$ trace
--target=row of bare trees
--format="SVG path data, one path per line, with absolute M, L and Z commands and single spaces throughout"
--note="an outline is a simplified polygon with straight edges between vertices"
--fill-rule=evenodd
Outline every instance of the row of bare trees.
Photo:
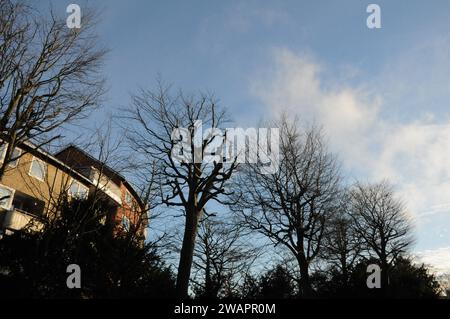
M 276 246 L 285 247 L 297 263 L 295 280 L 298 284 L 299 295 L 309 297 L 314 295 L 310 277 L 311 267 L 319 263 L 334 264 L 346 278 L 350 269 L 362 258 L 378 260 L 382 269 L 382 286 L 387 287 L 389 270 L 396 258 L 404 254 L 412 243 L 411 233 L 411 224 L 403 204 L 395 195 L 391 186 L 385 181 L 373 184 L 357 183 L 349 188 L 343 185 L 341 171 L 335 155 L 328 151 L 322 131 L 314 127 L 302 128 L 297 121 L 290 121 L 284 117 L 275 125 L 280 128 L 280 150 L 279 169 L 276 174 L 262 174 L 257 165 L 246 165 L 236 179 L 236 186 L 240 188 L 232 208 L 249 228 L 267 237 Z
M 237 164 L 237 156 L 226 161 L 221 156 L 225 153 L 220 141 L 226 137 L 224 129 L 231 121 L 212 95 L 188 95 L 181 93 L 174 94 L 170 87 L 160 84 L 156 90 L 142 90 L 132 97 L 131 107 L 123 111 L 120 122 L 134 156 L 135 175 L 140 177 L 144 196 L 150 207 L 164 206 L 182 211 L 184 226 L 176 281 L 178 297 L 188 297 L 190 281 L 207 295 L 222 295 L 248 271 L 257 252 L 241 242 L 247 232 L 262 236 L 271 242 L 276 249 L 286 249 L 297 263 L 296 281 L 301 296 L 310 296 L 314 294 L 310 278 L 311 266 L 321 260 L 335 264 L 345 273 L 356 259 L 362 257 L 378 259 L 384 271 L 383 283 L 387 284 L 388 269 L 394 260 L 406 251 L 411 242 L 410 225 L 403 206 L 387 183 L 373 184 L 357 184 L 349 188 L 343 186 L 344 181 L 337 158 L 328 150 L 321 130 L 315 127 L 302 127 L 299 123 L 283 117 L 269 125 L 281 129 L 278 144 L 280 156 L 273 164 L 278 168 L 274 174 L 264 174 L 263 163 Z M 0 170 L 0 181 L 13 157 L 15 146 L 29 141 L 41 148 L 60 137 L 59 129 L 83 117 L 98 104 L 104 91 L 104 80 L 100 73 L 105 50 L 99 47 L 95 30 L 94 15 L 84 11 L 81 29 L 68 29 L 64 20 L 51 14 L 44 16 L 22 1 L 3 0 L 0 4 L 0 146 L 7 146 Z M 206 211 L 213 202 L 231 211 L 233 219 L 220 215 L 211 217 Z M 209 134 L 198 137 L 198 127 L 200 120 L 203 127 L 211 129 Z M 198 161 L 205 153 L 220 157 L 210 162 Z
M 268 125 L 279 128 L 279 158 L 275 164 L 279 169 L 271 175 L 262 169 L 265 163 L 237 163 L 235 158 L 231 161 L 195 162 L 200 154 L 223 154 L 220 145 L 211 152 L 211 146 L 225 136 L 214 134 L 201 135 L 201 143 L 195 143 L 198 121 L 202 121 L 203 127 L 223 129 L 227 118 L 214 99 L 208 96 L 187 96 L 182 93 L 173 95 L 169 87 L 160 84 L 156 91 L 145 90 L 133 97 L 132 109 L 126 113 L 131 125 L 127 128 L 129 143 L 143 161 L 145 167 L 156 164 L 155 176 L 158 176 L 160 204 L 180 208 L 184 217 L 184 229 L 178 268 L 177 289 L 179 297 L 188 297 L 190 281 L 193 289 L 207 296 L 227 295 L 224 291 L 239 280 L 224 280 L 235 275 L 231 269 L 237 270 L 242 277 L 249 268 L 250 256 L 258 256 L 255 251 L 247 253 L 247 258 L 243 258 L 242 248 L 237 243 L 242 231 L 236 231 L 236 227 L 269 240 L 276 249 L 287 250 L 296 262 L 295 280 L 298 285 L 299 295 L 309 297 L 315 295 L 310 276 L 311 268 L 321 263 L 333 264 L 346 275 L 354 264 L 362 258 L 377 258 L 383 270 L 383 285 L 387 285 L 389 269 L 395 259 L 405 253 L 412 242 L 410 223 L 403 204 L 395 195 L 391 186 L 386 182 L 374 184 L 357 183 L 346 188 L 337 157 L 328 150 L 321 128 L 301 126 L 298 121 L 282 117 Z M 217 201 L 227 213 L 217 214 L 211 217 L 207 212 L 207 205 Z M 178 133 L 180 128 L 188 128 L 187 138 Z M 175 153 L 186 160 L 177 161 Z M 195 271 L 191 277 L 192 266 Z M 247 149 L 247 154 L 253 150 Z

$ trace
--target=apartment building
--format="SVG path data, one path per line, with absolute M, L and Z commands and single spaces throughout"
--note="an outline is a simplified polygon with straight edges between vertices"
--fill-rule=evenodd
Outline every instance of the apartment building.
M 126 230 L 131 225 L 142 224 L 144 232 L 147 226 L 146 219 L 146 214 L 143 219 L 141 212 L 146 212 L 145 206 L 138 194 L 128 181 L 121 174 L 93 157 L 89 154 L 74 145 L 70 145 L 54 155 L 55 157 L 67 166 L 80 173 L 91 181 L 95 186 L 103 191 L 107 196 L 113 200 L 116 209 L 113 213 L 114 223 L 122 225 Z
M 112 208 L 108 217 L 116 229 L 127 230 L 133 225 L 139 225 L 138 230 L 144 237 L 147 224 L 145 206 L 137 193 L 124 177 L 106 165 L 95 159 L 84 151 L 72 145 L 53 155 L 41 150 L 37 150 L 34 146 L 25 142 L 14 150 L 13 159 L 18 158 L 9 163 L 4 175 L 0 181 L 0 234 L 4 234 L 21 229 L 27 225 L 33 220 L 33 226 L 39 230 L 41 223 L 56 204 L 59 197 L 63 192 L 72 197 L 86 198 L 95 194 L 102 196 L 111 203 Z M 0 147 L 0 161 L 3 161 L 7 145 L 3 143 Z

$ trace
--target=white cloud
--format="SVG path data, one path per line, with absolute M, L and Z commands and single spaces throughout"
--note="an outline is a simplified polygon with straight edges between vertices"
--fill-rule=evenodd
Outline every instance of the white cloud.
M 425 124 L 421 123 L 414 123 L 410 124 L 392 126 L 390 133 L 386 127 L 385 138 L 378 160 L 378 164 L 374 166 L 374 176 L 382 176 L 390 178 L 396 183 L 400 185 L 410 207 L 420 217 L 433 211 L 437 211 L 435 207 L 440 207 L 439 211 L 448 210 L 448 200 L 450 196 L 450 125 Z
M 432 250 L 427 250 L 420 252 L 416 253 L 417 258 L 416 259 L 420 262 L 425 264 L 431 266 L 436 273 L 441 274 L 450 273 L 450 246 L 444 247 Z
M 285 49 L 275 50 L 274 64 L 265 75 L 259 74 L 252 87 L 253 92 L 269 110 L 276 114 L 284 111 L 307 120 L 313 120 L 323 125 L 329 138 L 332 149 L 338 153 L 348 171 L 354 173 L 354 178 L 369 178 L 373 180 L 388 178 L 398 189 L 414 216 L 419 227 L 429 220 L 432 213 L 450 212 L 450 122 L 446 122 L 444 117 L 429 110 L 419 112 L 412 110 L 409 115 L 415 120 L 407 122 L 390 115 L 389 105 L 383 97 L 386 84 L 382 78 L 378 77 L 379 85 L 368 90 L 369 82 L 355 86 L 350 85 L 337 76 L 335 79 L 323 76 L 324 67 L 310 55 L 297 54 Z M 399 74 L 385 73 L 385 78 L 392 82 L 395 76 L 397 81 L 407 83 L 408 73 Z M 422 84 L 420 95 L 423 100 L 426 89 Z M 396 95 L 392 87 L 389 90 L 389 97 Z M 405 66 L 398 66 L 398 70 L 405 70 Z M 396 101 L 402 100 L 397 96 Z
M 365 157 L 369 152 L 367 148 L 368 144 L 366 138 L 369 132 L 375 130 L 380 98 L 371 99 L 368 93 L 361 89 L 329 82 L 326 88 L 320 78 L 322 66 L 309 56 L 299 56 L 286 49 L 275 51 L 275 69 L 255 82 L 252 90 L 274 114 L 285 112 L 299 116 L 303 119 L 316 122 L 324 126 L 329 136 L 332 136 L 333 147 L 340 150 L 340 153 L 350 154 L 362 161 L 372 161 L 371 157 Z

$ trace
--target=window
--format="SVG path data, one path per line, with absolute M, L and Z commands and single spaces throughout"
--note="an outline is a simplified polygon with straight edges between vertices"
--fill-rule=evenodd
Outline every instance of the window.
M 20 149 L 16 148 L 14 148 L 11 158 L 11 159 L 8 165 L 12 167 L 16 167 L 18 165 L 20 154 L 21 156 L 22 151 Z
M 23 211 L 36 216 L 44 216 L 45 202 L 22 192 L 19 190 L 14 191 L 14 199 L 13 197 L 12 207 L 21 211 Z
M 132 198 L 131 194 L 127 191 L 125 193 L 125 201 L 130 207 L 132 204 Z
M 34 177 L 42 181 L 44 181 L 46 176 L 47 168 L 47 167 L 46 163 L 34 157 L 33 158 L 30 169 L 29 174 Z
M 18 163 L 20 155 L 22 154 L 22 151 L 18 148 L 14 148 L 13 152 L 11 156 L 10 162 L 7 164 L 12 167 L 16 167 Z M 8 144 L 6 143 L 5 143 L 0 146 L 0 162 L 3 162 L 5 157 Z
M 68 192 L 71 197 L 81 198 L 82 199 L 86 199 L 88 196 L 89 189 L 78 182 L 74 180 L 73 180 L 69 188 Z
M 2 185 L 0 185 L 0 207 L 4 208 L 5 209 L 10 209 L 14 194 L 14 190 L 11 189 Z
M 6 148 L 7 144 L 2 142 L 0 143 L 4 143 L 0 145 L 0 161 L 3 162 L 6 150 Z
M 130 229 L 130 221 L 128 217 L 127 219 L 127 217 L 123 215 L 122 217 L 121 224 L 123 229 L 127 231 L 131 230 Z

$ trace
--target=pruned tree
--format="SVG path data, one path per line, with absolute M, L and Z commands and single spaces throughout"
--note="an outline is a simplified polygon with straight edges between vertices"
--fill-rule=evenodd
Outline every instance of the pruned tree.
M 106 51 L 99 47 L 94 28 L 95 24 L 94 15 L 84 9 L 81 29 L 69 29 L 64 18 L 56 17 L 53 13 L 43 14 L 21 1 L 4 0 L 0 2 L 0 145 L 6 148 L 5 155 L 0 166 L 0 179 L 4 174 L 9 162 L 15 160 L 13 155 L 15 147 L 31 140 L 38 148 L 48 144 L 60 136 L 54 132 L 64 124 L 71 123 L 87 115 L 87 112 L 97 105 L 104 91 L 104 80 L 99 72 Z
M 177 277 L 177 289 L 179 297 L 187 298 L 194 249 L 198 226 L 200 220 L 204 214 L 205 205 L 212 201 L 221 202 L 223 197 L 229 195 L 227 184 L 237 166 L 236 159 L 227 162 L 221 157 L 222 143 L 225 134 L 218 131 L 227 121 L 226 112 L 220 109 L 213 97 L 205 95 L 195 96 L 187 96 L 182 93 L 174 96 L 170 93 L 170 89 L 159 83 L 159 88 L 155 91 L 143 90 L 132 98 L 132 109 L 126 112 L 125 118 L 129 120 L 128 134 L 130 144 L 138 156 L 146 158 L 147 165 L 156 165 L 156 172 L 160 185 L 161 203 L 171 207 L 181 209 L 185 217 L 185 224 Z M 203 155 L 210 153 L 220 154 L 214 161 L 203 161 Z M 202 136 L 199 129 L 199 124 L 212 130 Z
M 313 294 L 309 276 L 309 267 L 319 254 L 323 244 L 323 238 L 327 224 L 336 210 L 336 202 L 340 189 L 339 185 L 340 179 L 339 166 L 335 158 L 327 149 L 320 130 L 313 128 L 302 130 L 297 126 L 297 122 L 290 122 L 284 116 L 277 125 L 280 129 L 278 171 L 274 174 L 263 174 L 258 164 L 245 165 L 237 179 L 237 185 L 240 189 L 239 198 L 233 208 L 250 228 L 262 234 L 271 240 L 274 245 L 287 248 L 298 264 L 299 272 L 297 279 L 301 295 L 307 297 Z
M 351 198 L 350 215 L 352 217 L 354 230 L 361 239 L 363 243 L 363 247 L 366 254 L 369 258 L 375 258 L 379 261 L 382 271 L 381 277 L 382 281 L 382 288 L 387 288 L 390 267 L 402 254 L 406 253 L 413 242 L 411 221 L 409 219 L 403 202 L 397 198 L 394 193 L 393 188 L 387 181 L 373 184 L 367 184 L 357 183 L 350 193 Z
M 199 228 L 198 239 L 195 249 L 193 266 L 194 268 L 194 275 L 192 279 L 193 287 L 197 297 L 204 298 L 232 297 L 238 295 L 239 288 L 245 280 L 245 275 L 249 273 L 250 269 L 258 255 L 257 249 L 251 245 L 248 236 L 245 236 L 245 229 L 240 225 L 236 223 L 228 223 L 220 221 L 212 217 L 208 217 L 202 221 Z

